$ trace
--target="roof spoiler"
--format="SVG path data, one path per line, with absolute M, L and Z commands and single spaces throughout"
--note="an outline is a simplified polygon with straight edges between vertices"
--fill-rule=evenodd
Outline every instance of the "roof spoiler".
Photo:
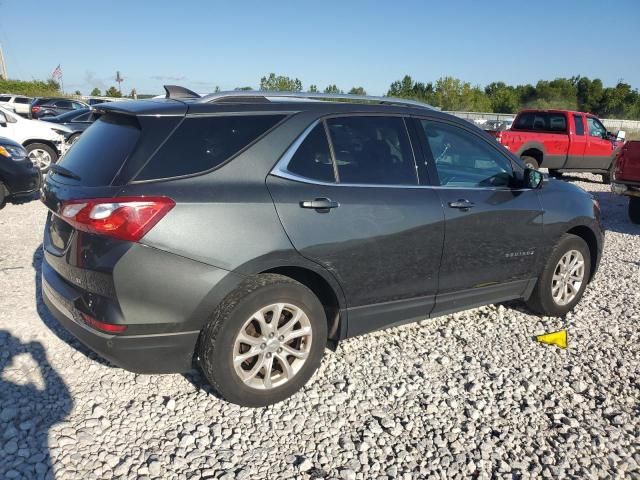
M 166 92 L 165 98 L 171 99 L 194 98 L 200 98 L 200 95 L 193 91 L 183 87 L 175 85 L 163 85 Z

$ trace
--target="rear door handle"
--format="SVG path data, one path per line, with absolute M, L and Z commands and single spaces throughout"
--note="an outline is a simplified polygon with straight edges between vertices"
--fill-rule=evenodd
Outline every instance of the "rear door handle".
M 321 211 L 327 211 L 330 209 L 339 207 L 340 205 L 339 203 L 328 198 L 318 198 L 308 201 L 301 201 L 300 204 L 301 208 L 314 209 Z
M 450 202 L 448 204 L 450 208 L 463 209 L 467 209 L 471 208 L 476 204 L 465 199 L 459 199 L 458 201 Z

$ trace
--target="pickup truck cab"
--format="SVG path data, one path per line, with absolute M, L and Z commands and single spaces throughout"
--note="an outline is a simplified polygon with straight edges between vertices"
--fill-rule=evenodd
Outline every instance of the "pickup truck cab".
M 563 172 L 590 172 L 602 174 L 604 183 L 610 183 L 611 170 L 614 154 L 624 136 L 624 131 L 614 135 L 607 130 L 599 119 L 590 114 L 576 111 L 552 110 L 523 110 L 516 117 L 510 130 L 493 133 L 500 143 L 523 160 L 526 165 L 531 168 L 547 167 L 551 175 L 558 176 Z
M 631 141 L 626 143 L 618 152 L 614 164 L 614 169 L 613 178 L 611 186 L 613 192 L 619 194 L 624 195 L 629 197 L 629 201 L 628 212 L 630 219 L 633 223 L 640 224 L 640 141 Z

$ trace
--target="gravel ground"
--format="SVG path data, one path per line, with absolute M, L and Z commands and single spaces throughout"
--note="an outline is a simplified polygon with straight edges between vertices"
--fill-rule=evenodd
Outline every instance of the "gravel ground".
M 199 374 L 154 376 L 136 375 L 111 366 L 86 350 L 57 325 L 41 302 L 37 278 L 41 257 L 40 246 L 45 210 L 39 202 L 5 208 L 0 214 L 0 478 L 108 479 L 113 478 L 332 478 L 355 479 L 384 478 L 528 478 L 535 477 L 640 478 L 640 227 L 631 225 L 626 216 L 626 199 L 612 195 L 596 176 L 584 175 L 570 179 L 600 197 L 608 235 L 600 272 L 573 313 L 565 319 L 539 318 L 518 304 L 489 306 L 343 341 L 335 353 L 327 353 L 320 369 L 303 391 L 283 403 L 263 409 L 247 409 L 223 402 L 210 392 Z M 568 327 L 570 347 L 566 350 L 534 343 L 532 336 L 561 327 Z

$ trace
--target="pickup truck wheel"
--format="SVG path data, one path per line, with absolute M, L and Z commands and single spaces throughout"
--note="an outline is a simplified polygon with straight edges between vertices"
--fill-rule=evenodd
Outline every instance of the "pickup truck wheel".
M 54 164 L 58 159 L 58 155 L 56 151 L 48 145 L 40 143 L 32 143 L 25 147 L 28 153 L 29 158 L 33 162 L 34 166 L 38 167 L 42 173 L 47 172 L 53 163 Z
M 602 174 L 602 180 L 603 184 L 611 184 L 611 181 L 613 177 L 613 165 L 612 165 L 606 174 Z
M 246 280 L 220 304 L 202 333 L 199 343 L 199 364 L 208 381 L 224 399 L 243 406 L 262 407 L 281 401 L 298 391 L 310 378 L 319 366 L 327 343 L 327 320 L 322 304 L 312 291 L 298 282 L 285 276 L 273 274 L 261 274 Z
M 628 213 L 631 222 L 636 224 L 640 224 L 640 197 L 629 196 L 629 200 Z
M 537 161 L 534 157 L 528 156 L 522 156 L 521 159 L 525 164 L 526 167 L 528 168 L 537 170 L 539 167 L 539 165 Z
M 575 307 L 582 297 L 588 281 L 591 269 L 591 260 L 589 248 L 585 241 L 580 237 L 570 234 L 564 234 L 550 255 L 533 292 L 527 303 L 530 308 L 541 314 L 549 316 L 563 316 Z

